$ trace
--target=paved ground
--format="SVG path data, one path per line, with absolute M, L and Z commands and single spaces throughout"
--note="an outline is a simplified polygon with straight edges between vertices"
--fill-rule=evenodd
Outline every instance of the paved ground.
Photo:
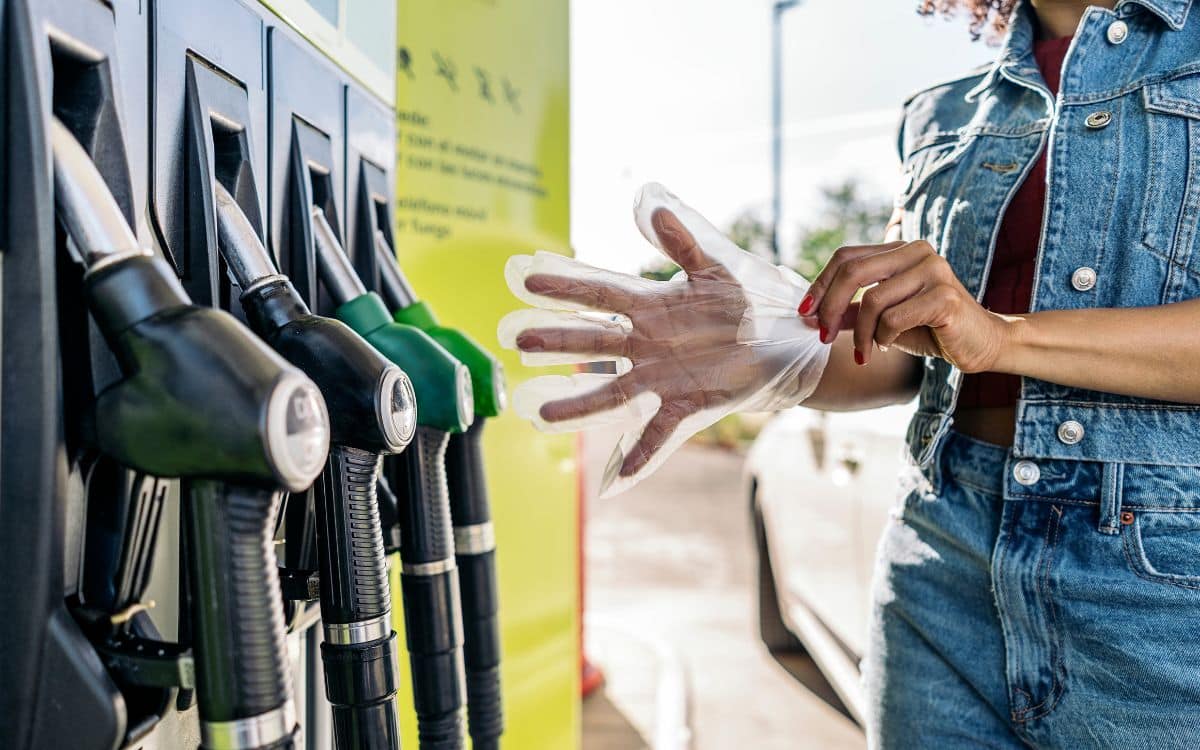
M 777 663 L 762 646 L 756 635 L 753 545 L 745 499 L 739 496 L 740 458 L 729 453 L 687 446 L 654 476 L 624 495 L 608 500 L 594 500 L 594 489 L 613 439 L 593 437 L 585 441 L 585 466 L 591 469 L 586 548 L 589 655 L 605 669 L 608 682 L 603 692 L 586 700 L 584 708 L 584 750 L 632 750 L 652 746 L 656 721 L 673 707 L 655 705 L 656 686 L 679 665 L 690 689 L 692 746 L 695 750 L 823 748 L 861 748 L 865 742 L 856 727 L 792 676 L 812 677 L 811 663 Z

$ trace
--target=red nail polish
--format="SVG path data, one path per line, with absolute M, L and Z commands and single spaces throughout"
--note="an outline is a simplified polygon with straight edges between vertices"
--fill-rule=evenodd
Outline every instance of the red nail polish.
M 811 294 L 806 294 L 799 306 L 798 311 L 799 315 L 807 315 L 810 311 L 813 305 L 814 300 Z
M 865 365 L 865 355 L 856 348 L 855 348 L 853 352 L 854 361 L 858 365 Z
M 828 331 L 824 324 L 819 325 L 819 340 L 823 343 L 827 343 L 826 340 L 828 335 Z

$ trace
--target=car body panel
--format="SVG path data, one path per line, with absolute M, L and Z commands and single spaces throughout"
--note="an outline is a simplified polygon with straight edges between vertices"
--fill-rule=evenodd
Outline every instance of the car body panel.
M 862 700 L 857 666 L 866 646 L 870 610 L 869 593 L 878 543 L 897 495 L 904 458 L 904 435 L 913 404 L 860 412 L 826 413 L 800 408 L 781 413 L 766 426 L 750 450 L 746 463 L 747 492 L 762 514 L 781 614 L 851 711 L 861 721 Z

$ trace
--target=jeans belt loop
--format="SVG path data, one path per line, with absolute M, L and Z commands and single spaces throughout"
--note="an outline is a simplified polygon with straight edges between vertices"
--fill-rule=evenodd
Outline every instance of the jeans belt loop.
M 1121 507 L 1121 500 L 1124 463 L 1102 463 L 1100 495 L 1099 520 L 1098 530 L 1102 533 L 1114 535 L 1119 534 L 1119 518 Z

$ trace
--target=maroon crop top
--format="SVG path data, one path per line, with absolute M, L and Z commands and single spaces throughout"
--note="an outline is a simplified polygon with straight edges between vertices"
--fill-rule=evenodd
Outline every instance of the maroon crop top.
M 1043 220 L 1046 186 L 1046 154 L 1044 150 L 1037 162 L 1015 194 L 1002 220 L 982 302 L 984 307 L 997 313 L 1016 314 L 1028 312 Z M 1016 405 L 1020 390 L 1020 377 L 1010 374 L 987 372 L 967 375 L 963 378 L 957 408 L 1003 407 Z M 1059 87 L 1063 60 L 1071 41 L 1070 37 L 1035 41 L 1034 52 L 1037 64 L 1050 91 L 1056 95 Z

